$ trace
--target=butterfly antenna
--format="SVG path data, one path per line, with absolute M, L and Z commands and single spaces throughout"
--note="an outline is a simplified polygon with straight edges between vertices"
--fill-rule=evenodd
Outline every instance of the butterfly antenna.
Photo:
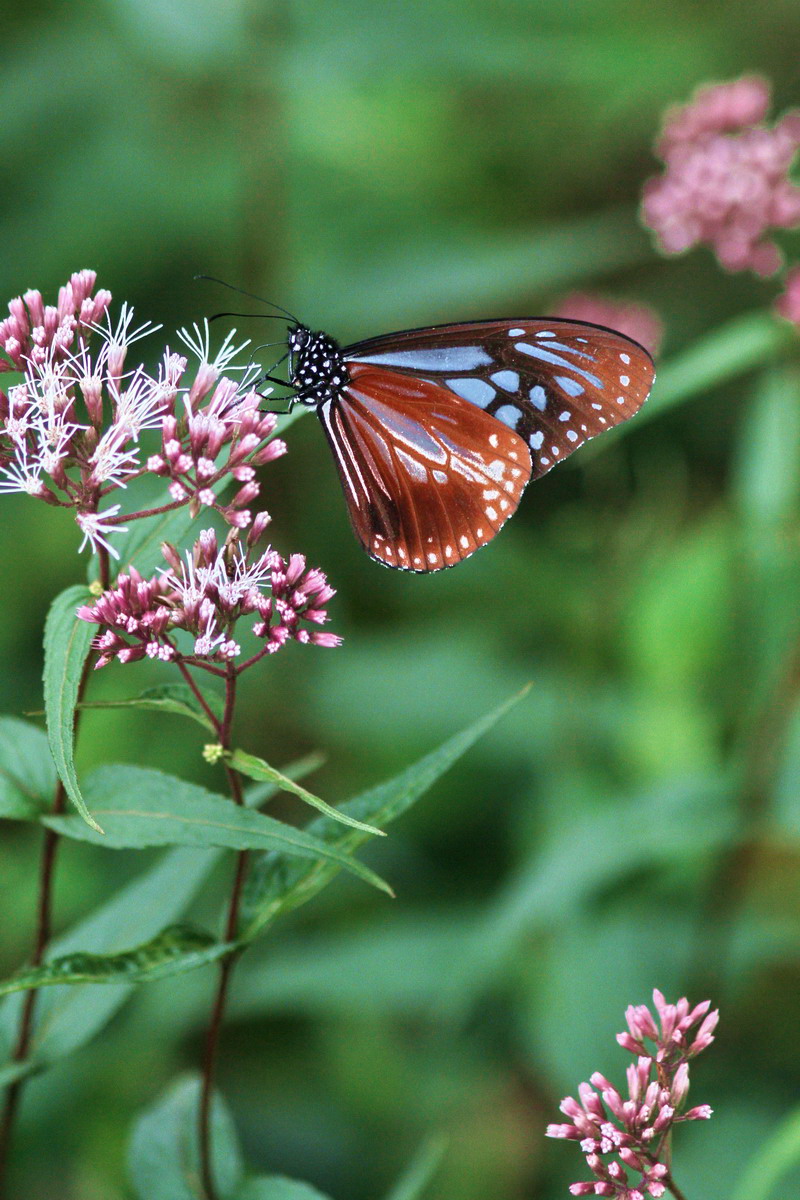
M 297 324 L 301 324 L 300 320 L 283 307 L 254 294 L 234 286 L 219 278 L 204 274 L 199 274 L 193 278 L 214 282 L 240 294 L 256 300 L 278 310 Z
M 249 314 L 238 312 L 226 312 L 217 313 L 207 319 L 213 321 L 223 317 L 241 317 L 263 319 L 274 319 L 282 321 L 286 321 L 286 318 L 277 314 Z

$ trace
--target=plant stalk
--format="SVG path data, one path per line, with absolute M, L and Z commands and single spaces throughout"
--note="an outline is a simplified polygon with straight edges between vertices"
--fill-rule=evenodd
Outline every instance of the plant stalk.
M 40 863 L 36 929 L 30 965 L 36 967 L 42 964 L 51 938 L 53 906 L 54 878 L 60 835 L 50 829 L 45 828 Z M 5 1097 L 0 1125 L 0 1200 L 4 1198 L 6 1176 L 12 1137 L 25 1080 L 21 1078 L 9 1085 Z M 37 989 L 30 989 L 25 993 L 17 1038 L 12 1061 L 20 1063 L 27 1061 L 33 1040 L 35 1011 L 39 993 Z M 81 704 L 92 668 L 93 656 L 90 652 L 85 662 L 79 684 L 73 731 L 73 736 L 77 737 L 81 716 Z M 100 584 L 105 589 L 109 586 L 110 566 L 108 551 L 99 548 Z M 66 809 L 66 792 L 60 779 L 54 793 L 52 815 L 60 815 Z
M 214 1178 L 211 1139 L 211 1109 L 219 1050 L 220 1037 L 233 969 L 239 955 L 234 951 L 221 962 L 219 977 L 206 1036 L 198 1123 L 200 1170 L 203 1190 L 206 1200 L 220 1200 Z M 235 941 L 238 928 L 241 899 L 249 861 L 249 852 L 245 850 L 238 853 L 234 879 L 229 902 L 225 933 L 226 941 Z M 226 750 L 230 749 L 230 736 L 235 704 L 236 673 L 232 665 L 227 671 L 225 707 L 222 722 L 216 722 L 220 743 Z M 244 800 L 240 776 L 226 764 L 225 769 L 233 802 L 242 807 Z

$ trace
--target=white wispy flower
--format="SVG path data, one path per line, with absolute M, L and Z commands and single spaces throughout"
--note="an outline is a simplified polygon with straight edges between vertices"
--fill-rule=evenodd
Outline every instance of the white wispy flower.
M 242 370 L 247 371 L 256 364 L 249 363 L 241 366 L 232 365 L 235 359 L 251 344 L 250 338 L 237 346 L 234 341 L 236 334 L 235 328 L 229 331 L 215 357 L 211 358 L 209 321 L 205 318 L 202 327 L 193 322 L 191 333 L 185 326 L 178 330 L 178 336 L 197 359 L 201 365 L 210 367 L 219 374 L 227 370 Z
M 159 428 L 169 396 L 160 380 L 155 379 L 140 365 L 133 373 L 124 391 L 114 394 L 115 406 L 114 418 L 111 430 L 116 429 L 118 435 L 126 440 L 133 439 L 137 441 L 142 430 Z M 113 388 L 112 395 L 117 391 Z
M 137 450 L 123 448 L 127 437 L 112 426 L 100 439 L 90 459 L 92 466 L 91 482 L 95 484 L 112 483 L 116 486 L 126 487 L 125 478 L 139 468 L 139 459 Z
M 158 331 L 163 326 L 146 321 L 138 327 L 132 328 L 134 315 L 133 307 L 126 302 L 121 305 L 120 313 L 116 326 L 112 325 L 108 310 L 105 315 L 105 324 L 92 323 L 91 327 L 107 345 L 107 358 L 124 359 L 127 349 L 135 342 Z
M 0 493 L 12 493 L 17 492 L 35 496 L 43 494 L 46 488 L 41 478 L 43 468 L 42 463 L 35 458 L 29 458 L 27 448 L 24 444 L 19 447 L 19 451 L 15 459 L 5 466 L 0 468 Z
M 99 546 L 103 546 L 116 560 L 120 557 L 118 551 L 110 544 L 105 535 L 118 532 L 127 532 L 129 527 L 117 525 L 109 525 L 106 519 L 115 516 L 119 513 L 121 505 L 117 504 L 110 507 L 102 513 L 80 513 L 76 514 L 76 520 L 84 536 L 79 549 L 79 554 L 85 547 L 87 542 L 91 545 L 93 552 L 97 552 Z

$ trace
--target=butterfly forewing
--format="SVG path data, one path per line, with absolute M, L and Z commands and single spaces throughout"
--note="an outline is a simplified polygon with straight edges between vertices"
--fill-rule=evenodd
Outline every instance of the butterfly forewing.
M 531 457 L 524 439 L 497 419 L 451 389 L 445 381 L 420 378 L 416 371 L 399 371 L 357 361 L 348 361 L 349 383 L 340 396 L 321 405 L 318 411 L 334 454 L 354 530 L 370 556 L 387 565 L 417 572 L 435 571 L 459 562 L 492 538 L 516 508 L 531 472 Z
M 541 476 L 592 437 L 635 415 L 648 396 L 655 375 L 651 358 L 641 346 L 615 331 L 577 321 L 531 319 L 486 321 L 405 331 L 359 343 L 345 350 L 345 360 L 349 367 L 370 365 L 409 377 L 421 377 L 436 383 L 513 430 L 525 442 L 531 453 L 533 478 Z

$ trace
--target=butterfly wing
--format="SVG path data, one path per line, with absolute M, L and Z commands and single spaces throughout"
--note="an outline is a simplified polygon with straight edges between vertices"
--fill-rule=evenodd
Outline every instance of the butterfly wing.
M 518 434 L 442 384 L 371 365 L 348 362 L 350 382 L 338 397 L 320 404 L 318 412 L 334 455 L 354 531 L 369 555 L 385 565 L 418 572 L 430 572 L 457 564 L 491 539 L 515 510 L 531 472 L 531 457 L 524 440 Z
M 655 376 L 651 358 L 641 346 L 616 331 L 578 321 L 525 318 L 518 320 L 481 321 L 395 333 L 353 345 L 344 351 L 347 364 L 371 365 L 412 377 L 421 377 L 442 386 L 513 430 L 529 447 L 533 461 L 532 478 L 539 478 L 590 438 L 632 417 L 646 400 Z

